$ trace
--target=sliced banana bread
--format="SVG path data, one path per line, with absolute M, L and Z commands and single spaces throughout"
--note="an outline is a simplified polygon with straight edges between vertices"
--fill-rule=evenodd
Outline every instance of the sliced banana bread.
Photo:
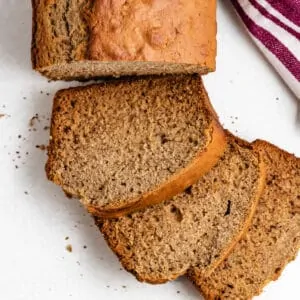
M 112 81 L 90 86 L 69 89 L 58 92 L 54 100 L 50 144 L 48 150 L 49 157 L 46 168 L 48 178 L 63 188 L 67 194 L 80 198 L 84 205 L 94 214 L 104 217 L 114 217 L 169 199 L 197 181 L 200 177 L 214 166 L 226 148 L 226 135 L 216 119 L 215 113 L 211 107 L 200 77 L 196 75 L 180 75 L 173 76 L 129 79 L 125 81 Z
M 264 166 L 260 160 L 259 155 L 250 149 L 249 144 L 229 136 L 229 143 L 223 156 L 215 167 L 195 184 L 187 189 L 184 193 L 178 195 L 171 200 L 118 219 L 104 220 L 96 218 L 96 222 L 111 248 L 118 256 L 125 269 L 134 274 L 138 280 L 153 283 L 161 283 L 175 279 L 179 276 L 185 274 L 190 267 L 197 266 L 207 276 L 228 254 L 249 224 L 265 182 L 264 177 Z
M 260 141 L 254 142 L 254 148 L 262 152 L 266 166 L 267 174 L 266 173 L 267 184 L 260 200 L 251 226 L 247 234 L 236 246 L 233 251 L 225 261 L 208 277 L 204 277 L 201 273 L 201 269 L 195 268 L 190 271 L 189 275 L 191 279 L 207 299 L 221 300 L 225 299 L 240 300 L 248 300 L 259 294 L 267 283 L 278 278 L 286 264 L 295 258 L 300 246 L 300 160 L 289 154 L 266 142 Z
M 104 76 L 137 75 L 177 73 L 206 73 L 215 70 L 216 42 L 216 0 L 188 0 L 113 0 L 109 1 L 95 0 L 62 0 L 58 1 L 40 0 L 32 0 L 33 14 L 32 60 L 34 68 L 51 79 L 83 79 Z

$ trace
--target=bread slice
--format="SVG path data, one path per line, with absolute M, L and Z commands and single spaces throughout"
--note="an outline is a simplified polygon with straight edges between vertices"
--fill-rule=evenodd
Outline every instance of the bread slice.
M 33 14 L 32 60 L 34 69 L 51 79 L 62 79 L 66 80 L 94 78 L 101 76 L 142 75 L 176 73 L 199 73 L 203 74 L 215 70 L 216 42 L 216 1 L 178 0 L 143 1 L 139 0 L 106 1 L 63 0 L 58 1 L 40 0 L 32 0 Z
M 201 291 L 206 299 L 230 299 L 234 300 L 239 299 L 243 300 L 250 299 L 259 294 L 267 283 L 272 280 L 276 280 L 279 276 L 286 264 L 295 258 L 300 246 L 300 160 L 291 155 L 264 141 L 258 141 L 254 143 L 254 149 L 262 151 L 267 171 L 267 184 L 259 203 L 251 226 L 244 239 L 240 241 L 229 256 L 209 277 L 205 277 L 200 273 L 201 269 L 196 268 L 192 269 L 189 275 L 191 279 Z
M 112 250 L 116 253 L 125 269 L 134 274 L 138 280 L 153 283 L 161 283 L 175 279 L 179 276 L 185 274 L 190 267 L 197 266 L 206 275 L 213 271 L 229 252 L 238 240 L 249 224 L 264 185 L 264 167 L 257 153 L 251 150 L 248 144 L 233 137 L 229 137 L 229 143 L 224 154 L 216 166 L 193 186 L 171 200 L 118 219 L 102 220 L 96 218 L 96 222 Z
M 226 136 L 215 117 L 215 113 L 211 107 L 200 77 L 196 75 L 179 75 L 173 76 L 132 79 L 124 81 L 113 81 L 90 86 L 69 89 L 58 92 L 54 100 L 50 145 L 48 151 L 49 157 L 46 168 L 48 178 L 63 188 L 67 194 L 80 198 L 84 205 L 94 214 L 104 217 L 115 217 L 169 199 L 197 181 L 200 177 L 214 166 L 226 148 Z

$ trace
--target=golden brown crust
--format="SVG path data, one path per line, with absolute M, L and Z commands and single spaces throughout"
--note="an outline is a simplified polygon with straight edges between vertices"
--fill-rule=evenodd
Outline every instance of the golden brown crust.
M 98 208 L 88 204 L 88 201 L 81 200 L 82 202 L 87 208 L 89 212 L 93 215 L 104 218 L 115 218 L 133 212 L 151 205 L 157 204 L 163 201 L 168 200 L 174 196 L 184 191 L 188 187 L 192 185 L 215 165 L 224 152 L 227 143 L 225 133 L 217 121 L 213 119 L 211 127 L 206 130 L 207 137 L 209 141 L 205 151 L 198 153 L 198 155 L 191 164 L 172 177 L 165 183 L 153 191 L 147 193 L 133 200 L 129 201 L 129 203 L 121 207 L 112 206 L 103 208 Z
M 204 65 L 211 69 L 215 69 L 215 62 L 214 60 L 216 48 L 216 23 L 213 18 L 216 9 L 216 5 L 215 1 L 204 1 L 192 0 L 188 1 L 180 0 L 147 1 L 133 0 L 127 1 L 117 0 L 108 2 L 99 1 L 95 1 L 94 8 L 90 21 L 91 32 L 90 53 L 92 59 L 102 61 L 149 61 L 183 63 Z

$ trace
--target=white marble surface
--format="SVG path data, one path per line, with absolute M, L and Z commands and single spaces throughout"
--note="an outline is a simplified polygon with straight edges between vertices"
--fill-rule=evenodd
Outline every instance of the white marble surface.
M 47 143 L 49 132 L 43 128 L 48 125 L 53 95 L 59 88 L 77 84 L 75 83 L 51 83 L 31 70 L 29 50 L 31 35 L 31 9 L 29 0 L 0 0 L 0 113 L 8 115 L 0 119 L 0 236 L 1 240 L 0 253 L 0 299 L 8 300 L 97 299 L 163 300 L 170 299 L 200 299 L 197 290 L 184 278 L 162 286 L 153 286 L 139 283 L 129 274 L 122 270 L 115 256 L 111 253 L 94 226 L 92 221 L 76 201 L 66 199 L 60 189 L 46 181 L 44 169 L 46 154 L 35 146 Z M 300 156 L 300 119 L 298 114 L 299 104 L 270 66 L 265 61 L 241 28 L 227 1 L 220 1 L 218 11 L 218 71 L 205 78 L 207 88 L 213 103 L 224 125 L 240 136 L 249 140 L 263 138 L 283 148 Z M 286 268 L 280 280 L 269 285 L 259 299 L 269 300 L 300 299 L 299 283 L 300 273 L 300 257 Z M 40 121 L 36 121 L 33 128 L 29 128 L 29 120 L 38 112 Z M 70 243 L 74 249 L 72 253 L 67 252 L 65 248 Z

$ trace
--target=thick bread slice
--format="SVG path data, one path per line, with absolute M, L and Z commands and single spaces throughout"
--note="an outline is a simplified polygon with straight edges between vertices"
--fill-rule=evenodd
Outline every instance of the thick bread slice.
M 251 150 L 246 142 L 229 137 L 229 143 L 224 154 L 216 166 L 193 186 L 171 200 L 118 219 L 102 220 L 96 218 L 96 222 L 111 248 L 118 256 L 125 269 L 134 274 L 138 280 L 153 283 L 161 283 L 175 279 L 179 276 L 185 274 L 190 267 L 197 266 L 206 275 L 212 272 L 217 266 L 229 253 L 249 224 L 265 182 L 264 177 L 264 167 L 257 153 Z
M 95 78 L 101 76 L 137 75 L 189 73 L 197 73 L 204 74 L 215 70 L 216 42 L 216 1 L 192 0 L 152 0 L 148 1 L 140 0 L 115 0 L 109 1 L 93 0 L 62 0 L 58 1 L 50 0 L 32 0 L 33 14 L 32 58 L 33 68 L 52 79 L 62 79 L 66 80 Z
M 243 300 L 248 300 L 259 294 L 267 283 L 278 278 L 286 264 L 295 258 L 300 246 L 300 160 L 291 155 L 264 141 L 258 141 L 254 143 L 254 149 L 261 151 L 266 165 L 267 175 L 267 184 L 259 203 L 251 226 L 245 237 L 236 246 L 233 251 L 229 256 L 209 277 L 205 277 L 200 274 L 200 270 L 196 268 L 192 269 L 189 275 L 191 279 L 207 299 L 224 300 L 222 299 Z
M 215 113 L 211 107 L 200 77 L 196 75 L 180 75 L 176 76 L 137 78 L 125 81 L 113 81 L 90 86 L 64 90 L 57 93 L 54 102 L 51 131 L 51 139 L 48 151 L 49 157 L 46 168 L 48 178 L 63 188 L 67 194 L 80 198 L 84 205 L 94 214 L 104 217 L 115 217 L 169 199 L 194 183 L 216 164 L 226 147 L 226 135 L 216 119 Z

